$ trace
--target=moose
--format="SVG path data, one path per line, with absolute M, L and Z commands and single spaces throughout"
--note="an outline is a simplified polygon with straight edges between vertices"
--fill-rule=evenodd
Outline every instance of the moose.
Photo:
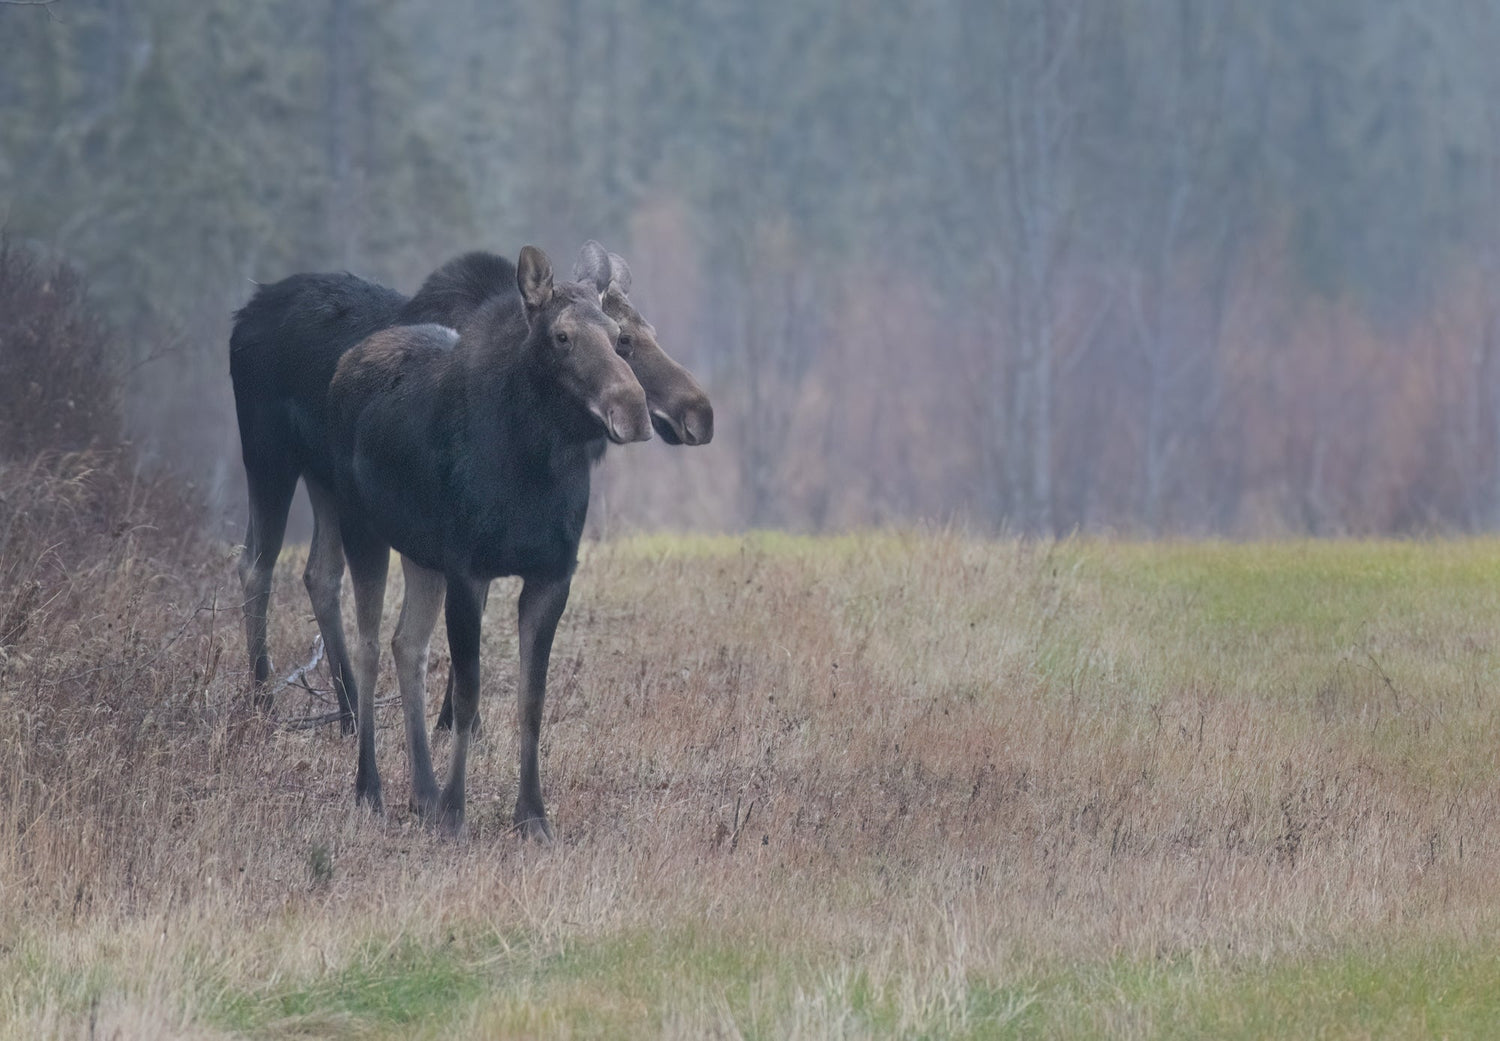
M 625 359 L 645 391 L 655 433 L 670 445 L 702 446 L 713 440 L 714 418 L 710 401 L 695 380 L 659 346 L 655 329 L 631 303 L 632 273 L 624 259 L 592 240 L 584 245 L 573 271 L 573 281 L 604 287 L 600 308 L 620 326 L 616 351 Z M 415 324 L 415 316 L 426 313 L 441 317 L 472 314 L 491 294 L 484 291 L 507 278 L 514 284 L 514 267 L 491 253 L 470 253 L 451 262 L 430 276 L 403 315 L 403 324 Z M 436 726 L 440 730 L 452 729 L 452 676 L 451 671 Z M 472 726 L 477 730 L 480 718 L 476 715 Z
M 354 693 L 339 601 L 344 565 L 326 418 L 327 390 L 342 354 L 370 335 L 388 327 L 434 323 L 458 328 L 491 297 L 516 295 L 516 268 L 508 259 L 478 251 L 452 260 L 434 272 L 412 298 L 350 274 L 301 273 L 262 287 L 236 315 L 230 342 L 230 364 L 251 511 L 239 571 L 244 593 L 243 609 L 252 676 L 262 708 L 269 708 L 267 630 L 272 574 L 283 543 L 289 508 L 299 478 L 306 485 L 314 516 L 314 530 L 303 578 L 326 649 L 344 733 L 354 731 Z M 591 240 L 580 252 L 574 279 L 601 287 L 604 309 L 622 326 L 618 348 L 646 392 L 653 426 L 667 444 L 705 445 L 713 436 L 712 404 L 691 375 L 662 351 L 653 329 L 629 303 L 630 271 L 624 260 Z M 439 726 L 451 725 L 451 680 Z
M 274 567 L 282 546 L 289 511 L 299 478 L 304 481 L 314 513 L 314 530 L 303 578 L 326 649 L 344 732 L 353 730 L 353 704 L 339 602 L 343 566 L 333 489 L 334 471 L 327 437 L 326 394 L 340 356 L 368 335 L 396 323 L 407 300 L 397 292 L 351 275 L 302 273 L 260 288 L 235 316 L 230 341 L 230 367 L 248 491 L 249 519 L 239 564 L 248 652 L 259 705 L 270 708 L 266 685 L 272 668 L 267 645 L 268 614 Z
M 407 590 L 393 642 L 412 777 L 413 810 L 453 833 L 464 824 L 466 762 L 478 706 L 481 615 L 490 580 L 519 575 L 523 582 L 518 602 L 521 729 L 520 776 L 513 825 L 528 837 L 551 837 L 540 786 L 538 750 L 548 662 L 556 628 L 566 605 L 589 500 L 591 466 L 608 442 L 625 444 L 652 436 L 646 393 L 615 346 L 623 329 L 601 309 L 600 285 L 557 281 L 543 251 L 527 245 L 517 258 L 517 294 L 490 297 L 458 332 L 440 325 L 395 327 L 374 333 L 342 356 L 329 388 L 327 413 L 344 552 L 353 582 L 358 630 L 355 681 L 358 704 L 357 799 L 377 809 L 383 804 L 374 746 L 374 710 L 382 602 L 392 548 L 401 554 Z M 451 657 L 454 735 L 447 781 L 439 790 L 428 749 L 424 718 L 427 651 L 439 606 L 444 606 Z

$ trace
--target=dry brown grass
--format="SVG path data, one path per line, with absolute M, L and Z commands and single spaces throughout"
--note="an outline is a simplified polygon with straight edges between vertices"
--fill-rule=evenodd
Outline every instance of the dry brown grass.
M 0 545 L 7 623 L 0 707 L 0 1036 L 447 1036 L 457 1028 L 526 1035 L 802 1036 L 1157 1036 L 1179 1028 L 1167 1009 L 1184 1001 L 1222 1034 L 1259 1031 L 1236 986 L 1279 968 L 1386 951 L 1402 973 L 1437 949 L 1493 953 L 1500 831 L 1494 641 L 1500 554 L 1497 544 L 1231 546 L 991 543 L 942 534 L 814 540 L 639 539 L 590 547 L 554 652 L 542 775 L 560 841 L 546 849 L 521 844 L 507 832 L 515 779 L 513 589 L 496 589 L 486 630 L 485 737 L 472 764 L 469 837 L 443 842 L 396 809 L 379 821 L 352 806 L 353 744 L 330 729 L 292 732 L 245 715 L 244 651 L 228 551 L 189 541 L 153 546 L 129 531 L 98 540 L 32 595 L 13 544 Z M 273 642 L 283 672 L 304 655 L 313 628 L 293 562 L 284 563 Z M 389 804 L 399 808 L 406 781 L 395 707 L 379 733 Z M 283 692 L 282 715 L 316 709 Z

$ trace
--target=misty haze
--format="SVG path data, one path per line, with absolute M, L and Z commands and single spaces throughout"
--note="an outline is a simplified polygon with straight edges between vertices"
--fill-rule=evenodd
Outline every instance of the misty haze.
M 0 95 L 0 217 L 9 235 L 78 267 L 129 351 L 128 430 L 143 448 L 207 489 L 220 515 L 239 520 L 243 498 L 225 364 L 229 316 L 261 284 L 304 270 L 348 270 L 409 293 L 441 262 L 469 248 L 513 255 L 527 241 L 567 257 L 590 237 L 631 258 L 638 300 L 668 351 L 702 377 L 719 410 L 720 436 L 690 456 L 654 446 L 610 457 L 594 520 L 610 527 L 819 530 L 926 519 L 1018 532 L 1361 533 L 1491 529 L 1500 519 L 1500 388 L 1495 281 L 1500 247 L 1500 17 L 1492 5 L 1339 2 L 834 4 L 480 3 L 210 3 L 78 1 L 4 13 Z

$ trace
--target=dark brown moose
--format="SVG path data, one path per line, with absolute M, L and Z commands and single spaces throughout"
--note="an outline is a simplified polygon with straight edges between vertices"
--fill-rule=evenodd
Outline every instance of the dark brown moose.
M 706 445 L 713 437 L 713 411 L 707 395 L 689 373 L 666 354 L 657 341 L 655 328 L 640 315 L 628 297 L 633 277 L 624 259 L 592 240 L 583 246 L 573 271 L 574 281 L 603 287 L 601 309 L 621 327 L 616 350 L 627 361 L 645 391 L 654 429 L 669 445 Z M 510 265 L 492 254 L 472 253 L 451 262 L 429 277 L 407 310 L 441 315 L 467 315 L 473 313 L 485 298 L 482 287 L 492 286 L 508 273 L 495 263 Z M 452 677 L 451 672 L 437 723 L 439 730 L 452 729 Z
M 328 417 L 344 551 L 354 584 L 358 630 L 355 677 L 358 704 L 356 798 L 378 808 L 382 797 L 373 739 L 381 611 L 391 548 L 402 554 L 407 593 L 393 641 L 412 775 L 412 805 L 453 832 L 463 823 L 466 762 L 478 703 L 480 626 L 485 593 L 492 578 L 514 574 L 523 580 L 518 606 L 520 674 L 521 760 L 514 824 L 530 837 L 550 836 L 540 787 L 538 749 L 547 668 L 553 636 L 567 600 L 589 498 L 591 465 L 607 441 L 627 443 L 652 436 L 645 392 L 615 346 L 621 327 L 601 311 L 598 285 L 555 281 L 546 254 L 528 245 L 516 264 L 519 295 L 491 298 L 466 322 L 462 336 L 438 325 L 393 328 L 372 335 L 343 356 L 328 390 Z M 439 790 L 428 750 L 424 718 L 427 650 L 440 604 L 445 606 L 453 674 L 454 740 L 446 784 Z

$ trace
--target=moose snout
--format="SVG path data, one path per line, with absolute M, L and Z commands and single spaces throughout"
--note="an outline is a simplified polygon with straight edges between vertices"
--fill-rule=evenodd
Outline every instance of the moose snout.
M 649 440 L 651 436 L 651 422 L 644 393 L 633 380 L 628 384 L 619 386 L 600 401 L 598 412 L 605 425 L 610 440 L 618 444 Z
M 713 409 L 707 397 L 700 392 L 690 395 L 684 395 L 665 405 L 653 406 L 651 416 L 653 426 L 664 441 L 670 445 L 697 446 L 707 444 L 713 438 Z

